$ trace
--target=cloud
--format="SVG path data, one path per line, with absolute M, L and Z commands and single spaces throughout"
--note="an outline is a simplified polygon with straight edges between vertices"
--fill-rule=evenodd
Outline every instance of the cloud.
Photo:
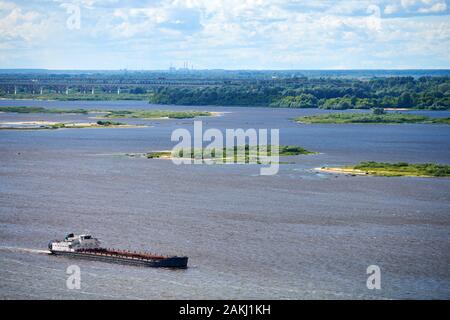
M 445 12 L 447 9 L 447 5 L 445 0 L 400 0 L 401 7 L 410 13 L 415 13 L 413 12 L 425 14 L 434 13 Z
M 387 5 L 384 10 L 384 13 L 388 15 L 398 12 L 399 8 L 397 5 Z
M 423 13 L 434 13 L 446 11 L 447 7 L 446 3 L 444 2 L 440 3 L 436 3 L 431 6 L 432 7 L 426 8 L 420 8 L 418 11 L 418 12 Z
M 416 5 L 417 2 L 419 2 L 419 0 L 401 0 L 401 3 L 402 7 L 406 8 L 411 7 L 415 5 Z
M 0 1 L 0 39 L 4 44 L 0 49 L 0 61 L 9 61 L 14 47 L 20 49 L 25 61 L 35 63 L 37 67 L 141 68 L 164 68 L 170 64 L 190 60 L 198 67 L 247 68 L 324 68 L 343 65 L 358 68 L 379 66 L 384 67 L 409 64 L 418 67 L 430 65 L 450 66 L 449 56 L 446 52 L 450 41 L 450 24 L 448 9 L 444 0 L 364 0 L 352 1 L 248 0 L 143 0 L 139 1 L 91 0 L 70 1 L 80 7 L 82 27 L 78 30 L 68 30 L 66 26 L 68 15 L 60 5 L 69 1 L 56 0 L 43 2 L 39 7 L 32 1 L 17 3 Z
M 38 39 L 42 39 L 45 35 L 41 34 L 46 31 L 49 26 L 44 16 L 36 11 L 29 10 L 25 10 L 13 3 L 9 2 L 2 2 L 0 4 L 0 39 L 5 42 L 10 41 L 14 41 L 16 42 L 21 40 L 27 43 L 30 43 Z

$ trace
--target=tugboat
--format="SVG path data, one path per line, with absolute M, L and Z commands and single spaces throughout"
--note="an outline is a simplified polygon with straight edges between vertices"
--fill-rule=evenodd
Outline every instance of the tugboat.
M 150 267 L 155 267 L 176 268 L 183 269 L 187 268 L 188 257 L 168 256 L 157 255 L 146 252 L 135 252 L 131 251 L 105 248 L 100 247 L 100 241 L 88 234 L 77 235 L 70 233 L 62 240 L 57 240 L 51 241 L 48 245 L 51 254 L 68 256 L 68 257 L 102 261 L 122 264 L 135 265 Z

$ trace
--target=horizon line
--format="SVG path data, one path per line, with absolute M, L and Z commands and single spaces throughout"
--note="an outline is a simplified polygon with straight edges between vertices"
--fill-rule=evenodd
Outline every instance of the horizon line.
M 425 71 L 429 70 L 436 71 L 450 71 L 450 66 L 445 68 L 365 68 L 333 68 L 329 69 L 325 68 L 319 68 L 315 69 L 311 68 L 303 69 L 259 69 L 253 69 L 251 68 L 247 69 L 239 68 L 235 69 L 221 68 L 203 68 L 199 69 L 179 68 L 174 68 L 174 70 L 181 71 L 217 71 L 215 70 L 223 71 L 420 71 L 424 70 Z M 11 70 L 24 71 L 28 70 L 37 71 L 41 70 L 44 71 L 148 71 L 171 71 L 171 68 L 161 69 L 130 69 L 126 68 L 116 69 L 81 69 L 59 68 L 25 68 L 0 68 L 0 71 Z

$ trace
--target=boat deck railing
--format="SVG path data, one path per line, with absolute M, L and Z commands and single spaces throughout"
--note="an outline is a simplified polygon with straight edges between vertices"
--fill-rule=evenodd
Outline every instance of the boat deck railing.
M 75 251 L 77 252 L 103 256 L 118 257 L 137 260 L 145 260 L 166 259 L 170 257 L 158 255 L 147 252 L 140 252 L 124 250 L 105 248 L 96 248 L 94 249 L 79 249 Z

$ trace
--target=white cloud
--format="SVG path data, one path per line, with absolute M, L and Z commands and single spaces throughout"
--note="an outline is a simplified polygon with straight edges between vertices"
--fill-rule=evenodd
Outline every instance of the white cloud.
M 66 12 L 58 6 L 63 0 L 58 0 L 52 5 L 38 7 L 25 4 L 20 5 L 0 1 L 0 58 L 3 62 L 11 47 L 22 48 L 24 43 L 35 46 L 33 51 L 22 50 L 23 55 L 34 56 L 45 55 L 45 61 L 74 61 L 81 66 L 89 55 L 91 68 L 96 62 L 103 67 L 111 61 L 116 61 L 115 68 L 137 66 L 150 66 L 150 61 L 160 67 L 168 66 L 170 62 L 189 59 L 198 66 L 209 67 L 262 67 L 323 68 L 342 65 L 357 67 L 374 66 L 378 63 L 397 64 L 420 64 L 418 58 L 428 56 L 433 60 L 450 66 L 447 49 L 450 45 L 450 21 L 444 15 L 447 9 L 442 7 L 445 2 L 434 0 L 398 0 L 394 1 L 376 0 L 311 2 L 299 1 L 265 0 L 166 0 L 146 2 L 138 1 L 119 2 L 114 0 L 80 0 L 82 25 L 80 30 L 68 32 L 65 26 Z M 71 59 L 60 52 L 74 55 Z
M 43 35 L 42 33 L 46 31 L 48 27 L 48 24 L 44 16 L 35 11 L 29 10 L 25 10 L 13 3 L 9 2 L 0 2 L 0 38 L 3 41 L 15 41 L 22 40 L 29 43 L 37 39 L 42 39 Z
M 443 12 L 447 10 L 447 5 L 445 0 L 401 0 L 400 3 L 403 8 L 408 12 L 415 12 L 424 14 L 425 13 L 436 13 Z
M 436 13 L 445 11 L 447 8 L 447 6 L 445 2 L 441 2 L 443 3 L 436 3 L 431 6 L 432 7 L 426 8 L 420 8 L 418 11 L 418 12 L 423 13 Z
M 414 6 L 418 1 L 419 0 L 401 0 L 401 3 L 402 7 L 406 8 Z
M 394 4 L 395 5 L 387 5 L 384 10 L 384 13 L 390 15 L 388 14 L 392 14 L 398 12 L 399 8 L 398 6 Z
M 17 7 L 14 3 L 10 2 L 0 1 L 0 11 L 3 11 L 12 10 Z

